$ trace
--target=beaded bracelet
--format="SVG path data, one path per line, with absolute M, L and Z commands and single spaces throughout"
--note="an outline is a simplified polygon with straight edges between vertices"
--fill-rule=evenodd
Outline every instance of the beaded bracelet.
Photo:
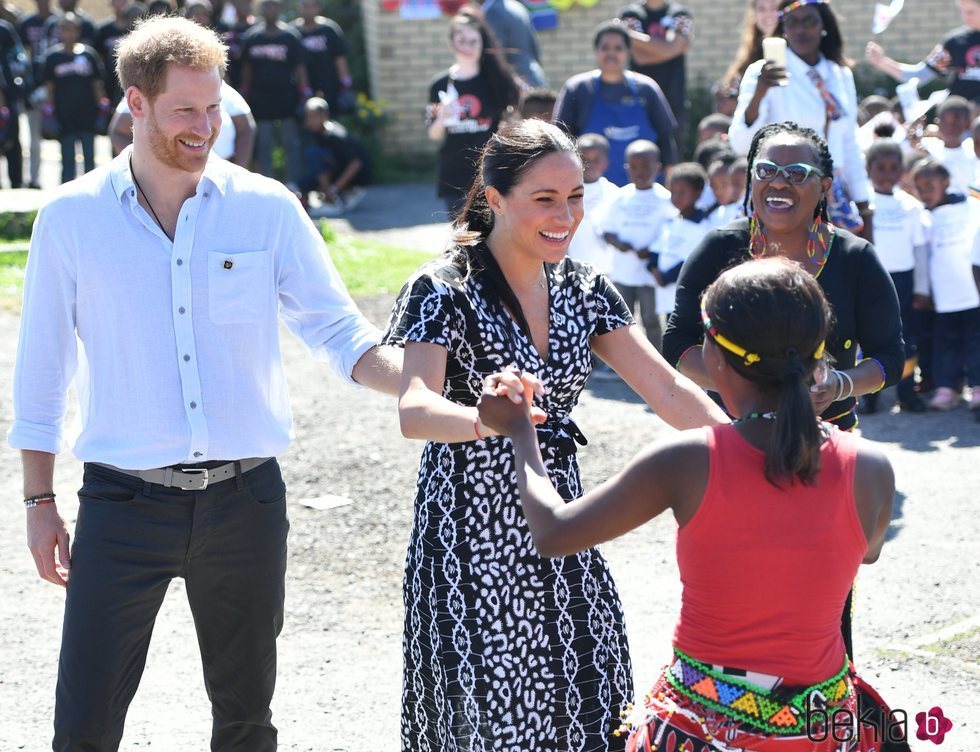
M 54 503 L 56 495 L 54 492 L 50 492 L 26 497 L 23 501 L 25 508 L 30 509 L 42 504 Z

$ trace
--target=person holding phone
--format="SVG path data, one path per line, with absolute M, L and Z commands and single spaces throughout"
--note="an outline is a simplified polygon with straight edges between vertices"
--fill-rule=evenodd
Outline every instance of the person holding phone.
M 776 60 L 759 60 L 748 67 L 741 83 L 738 102 L 729 133 L 731 146 L 741 154 L 747 153 L 754 135 L 766 124 L 794 121 L 817 132 L 826 140 L 835 166 L 828 202 L 829 217 L 837 226 L 860 235 L 869 241 L 873 240 L 871 190 L 858 140 L 858 106 L 851 62 L 844 56 L 842 35 L 835 14 L 826 0 L 782 0 L 779 5 L 779 22 L 774 36 L 786 39 L 785 68 Z

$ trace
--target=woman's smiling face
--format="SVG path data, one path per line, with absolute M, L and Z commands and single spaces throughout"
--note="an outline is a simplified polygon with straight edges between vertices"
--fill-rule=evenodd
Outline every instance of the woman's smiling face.
M 767 229 L 780 233 L 790 233 L 807 228 L 812 221 L 817 205 L 830 186 L 831 180 L 829 176 L 821 177 L 815 172 L 800 184 L 790 183 L 782 174 L 778 174 L 770 181 L 763 181 L 754 176 L 754 167 L 750 165 L 753 177 L 751 183 L 752 204 L 759 218 Z M 762 143 L 755 157 L 756 161 L 764 160 L 782 166 L 798 163 L 804 163 L 820 169 L 819 155 L 812 144 L 799 136 L 789 133 L 777 133 Z

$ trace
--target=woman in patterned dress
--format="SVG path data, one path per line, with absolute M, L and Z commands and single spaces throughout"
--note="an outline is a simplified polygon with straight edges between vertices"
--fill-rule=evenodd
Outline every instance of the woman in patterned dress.
M 602 357 L 672 426 L 687 427 L 725 422 L 724 414 L 691 383 L 668 366 L 637 329 L 614 286 L 591 267 L 565 258 L 568 243 L 582 217 L 582 164 L 571 140 L 556 127 L 532 119 L 501 130 L 486 146 L 450 252 L 421 268 L 404 287 L 392 313 L 386 341 L 406 348 L 399 416 L 404 436 L 428 440 L 421 458 L 413 528 L 406 561 L 402 748 L 412 752 L 470 750 L 602 752 L 623 747 L 614 735 L 619 709 L 632 693 L 632 677 L 621 607 L 605 561 L 595 549 L 550 561 L 536 555 L 518 500 L 511 444 L 479 422 L 476 406 L 485 377 L 511 367 L 534 374 L 548 387 L 538 406 L 538 436 L 549 474 L 565 500 L 582 495 L 575 449 L 584 439 L 569 416 L 591 370 L 593 351 Z

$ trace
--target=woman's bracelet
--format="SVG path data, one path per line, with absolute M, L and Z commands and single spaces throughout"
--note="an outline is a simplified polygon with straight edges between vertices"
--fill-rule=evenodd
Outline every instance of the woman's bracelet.
M 25 508 L 30 509 L 42 504 L 55 503 L 56 494 L 53 492 L 49 492 L 25 497 L 23 501 Z
M 482 441 L 485 437 L 481 436 L 479 429 L 480 418 L 478 409 L 477 407 L 473 420 L 473 424 L 474 432 L 478 441 Z
M 854 393 L 854 383 L 852 377 L 845 371 L 834 369 L 834 373 L 837 379 L 838 385 L 838 389 L 835 397 L 833 401 L 835 402 L 850 398 Z M 845 381 L 847 386 L 845 393 Z

